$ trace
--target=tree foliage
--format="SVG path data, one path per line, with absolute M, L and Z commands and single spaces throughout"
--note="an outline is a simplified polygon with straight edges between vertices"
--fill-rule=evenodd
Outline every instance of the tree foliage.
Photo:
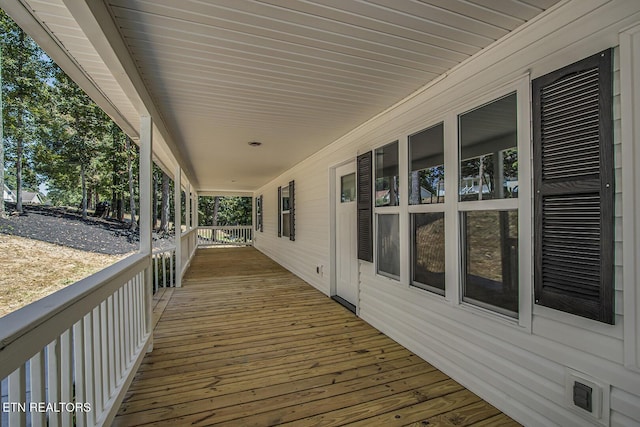
M 36 188 L 41 180 L 35 172 L 34 163 L 35 146 L 46 132 L 46 123 L 50 115 L 50 80 L 52 68 L 52 62 L 32 39 L 0 9 L 0 40 L 2 52 L 2 95 L 3 106 L 2 111 L 4 155 L 5 165 L 13 165 L 17 197 L 17 210 L 22 211 L 21 196 L 23 187 Z
M 126 211 L 133 217 L 131 225 L 135 229 L 135 213 L 139 204 L 139 149 L 127 136 L 45 53 L 31 38 L 0 9 L 1 94 L 0 98 L 3 130 L 0 134 L 4 149 L 4 159 L 0 183 L 4 180 L 18 195 L 18 210 L 20 210 L 20 194 L 23 188 L 34 192 L 44 184 L 48 189 L 47 197 L 51 203 L 81 208 L 84 217 L 98 202 L 109 201 L 113 218 L 124 220 Z M 223 197 L 219 198 L 199 198 L 202 223 L 211 224 L 215 221 L 221 225 L 247 225 L 251 223 L 251 198 Z M 173 180 L 157 167 L 154 172 L 154 219 L 159 219 L 159 230 L 169 232 L 169 225 L 174 219 Z M 185 201 L 183 192 L 182 211 L 184 216 Z
M 198 213 L 199 225 L 205 226 L 212 225 L 251 225 L 252 221 L 252 199 L 249 197 L 242 197 L 228 196 L 224 197 L 200 196 L 198 205 L 199 211 Z M 215 209 L 216 199 L 218 199 L 218 210 Z

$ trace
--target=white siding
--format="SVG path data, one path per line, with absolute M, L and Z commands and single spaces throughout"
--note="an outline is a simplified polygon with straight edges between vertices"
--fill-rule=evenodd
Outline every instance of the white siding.
M 361 262 L 359 312 L 362 318 L 434 365 L 520 422 L 531 426 L 640 425 L 640 373 L 624 368 L 622 253 L 622 164 L 620 120 L 620 63 L 617 49 L 614 54 L 614 131 L 616 172 L 615 277 L 616 323 L 612 326 L 537 306 L 533 310 L 531 331 L 493 314 L 465 308 L 444 298 L 377 275 L 373 264 Z M 447 76 L 378 116 L 293 168 L 255 193 L 264 195 L 264 233 L 257 232 L 256 247 L 328 295 L 330 291 L 330 168 L 373 148 L 398 139 L 433 123 L 447 113 L 460 113 L 457 108 L 529 72 L 532 79 L 610 47 L 618 46 L 618 31 L 640 20 L 640 2 L 619 0 L 596 9 L 597 1 L 569 1 L 541 20 L 536 20 L 453 71 Z M 583 416 L 566 401 L 565 378 L 570 369 L 584 374 L 603 386 L 605 415 L 600 422 Z M 277 237 L 277 186 L 287 184 L 291 179 L 296 181 L 296 242 Z M 323 276 L 316 273 L 316 265 L 323 265 Z

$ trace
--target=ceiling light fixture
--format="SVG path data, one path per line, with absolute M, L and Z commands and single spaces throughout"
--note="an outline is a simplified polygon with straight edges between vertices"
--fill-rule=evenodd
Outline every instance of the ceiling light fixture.
M 252 141 L 248 142 L 248 145 L 253 147 L 257 147 L 262 145 L 262 143 L 257 141 Z

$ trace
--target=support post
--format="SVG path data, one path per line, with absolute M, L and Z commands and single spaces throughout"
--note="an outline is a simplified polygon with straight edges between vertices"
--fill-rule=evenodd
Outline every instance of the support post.
M 192 227 L 191 212 L 192 197 L 191 194 L 191 186 L 189 182 L 187 181 L 186 185 L 185 202 L 185 214 L 186 232 L 190 231 Z
M 177 165 L 174 177 L 174 209 L 175 249 L 176 264 L 175 279 L 175 287 L 181 287 L 182 275 L 182 263 L 181 248 L 182 250 L 181 241 L 181 172 L 181 167 Z
M 153 296 L 152 273 L 152 228 L 153 224 L 152 217 L 153 213 L 152 204 L 153 180 L 152 139 L 152 119 L 148 116 L 142 116 L 140 119 L 140 165 L 139 169 L 140 197 L 140 252 L 149 258 L 144 275 L 146 333 L 151 335 L 148 351 L 151 351 L 153 347 L 152 330 L 152 300 Z
M 194 192 L 194 227 L 198 228 L 199 224 L 199 212 L 198 208 L 199 204 L 199 196 L 197 192 Z

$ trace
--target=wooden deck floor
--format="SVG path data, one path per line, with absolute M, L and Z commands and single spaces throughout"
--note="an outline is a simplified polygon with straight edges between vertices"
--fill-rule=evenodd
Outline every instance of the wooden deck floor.
M 510 426 L 518 424 L 415 355 L 382 334 L 304 282 L 252 248 L 199 250 L 180 288 L 165 294 L 158 300 L 156 310 L 163 311 L 155 330 L 153 352 L 146 357 L 114 422 L 115 426 L 153 425 L 188 425 L 259 426 L 282 425 L 309 426 L 331 425 L 394 426 Z

